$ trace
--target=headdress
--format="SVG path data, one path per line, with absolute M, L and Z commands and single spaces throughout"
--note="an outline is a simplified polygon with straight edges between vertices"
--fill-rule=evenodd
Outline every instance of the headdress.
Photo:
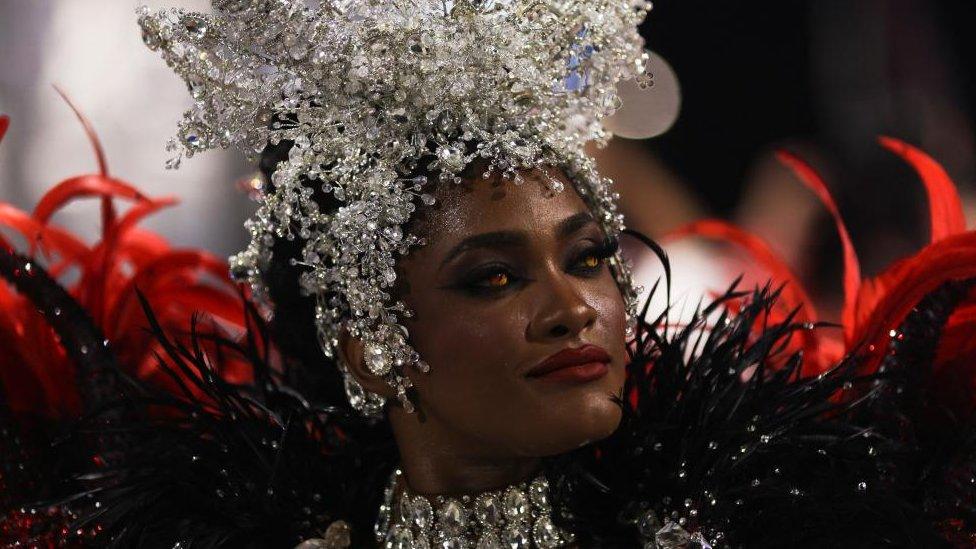
M 180 121 L 178 135 L 168 146 L 175 155 L 171 166 L 203 150 L 234 145 L 252 156 L 285 140 L 294 144 L 260 195 L 258 212 L 245 224 L 252 237 L 248 248 L 231 259 L 234 277 L 249 281 L 260 296 L 262 271 L 268 266 L 275 238 L 303 240 L 301 290 L 316 299 L 316 321 L 323 353 L 334 358 L 341 326 L 364 342 L 367 367 L 394 386 L 403 405 L 409 409 L 407 367 L 428 371 L 428 366 L 412 348 L 400 320 L 411 312 L 390 293 L 396 278 L 395 259 L 423 241 L 403 229 L 419 206 L 432 204 L 426 173 L 436 174 L 442 181 L 455 181 L 478 158 L 494 173 L 521 182 L 519 170 L 550 166 L 566 173 L 609 237 L 616 237 L 624 227 L 609 180 L 599 175 L 583 148 L 588 141 L 606 142 L 610 135 L 601 122 L 620 105 L 614 88 L 620 79 L 645 80 L 646 53 L 636 27 L 651 6 L 643 0 L 326 0 L 310 4 L 303 0 L 213 0 L 214 14 L 139 9 L 144 38 L 186 82 L 196 102 Z M 609 261 L 633 321 L 637 297 L 626 261 L 618 254 Z M 362 389 L 347 372 L 347 391 L 354 406 L 368 414 L 378 413 L 384 400 Z M 317 198 L 328 194 L 341 205 L 334 211 L 322 211 Z M 557 192 L 563 185 L 550 175 L 547 183 Z

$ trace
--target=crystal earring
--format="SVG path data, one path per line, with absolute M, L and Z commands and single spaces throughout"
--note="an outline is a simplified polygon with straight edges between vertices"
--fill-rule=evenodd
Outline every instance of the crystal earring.
M 342 358 L 337 356 L 337 364 L 343 377 L 343 384 L 347 399 L 350 405 L 358 412 L 369 419 L 376 420 L 383 418 L 383 409 L 386 402 L 386 398 L 378 394 L 364 389 L 357 379 L 351 374 L 347 366 Z

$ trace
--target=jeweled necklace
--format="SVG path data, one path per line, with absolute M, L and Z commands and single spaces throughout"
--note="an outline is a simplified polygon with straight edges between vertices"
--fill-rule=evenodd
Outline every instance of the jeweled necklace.
M 398 467 L 390 476 L 374 530 L 381 547 L 392 549 L 426 549 L 432 547 L 447 549 L 473 549 L 532 548 L 545 549 L 563 547 L 574 540 L 573 534 L 560 529 L 552 522 L 548 482 L 543 475 L 500 489 L 473 495 L 430 497 L 412 493 L 404 482 L 399 494 L 394 494 L 403 474 Z

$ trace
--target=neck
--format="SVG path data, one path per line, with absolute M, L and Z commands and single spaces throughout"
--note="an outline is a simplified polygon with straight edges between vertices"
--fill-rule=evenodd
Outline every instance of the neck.
M 400 453 L 402 470 L 410 490 L 415 493 L 425 495 L 459 495 L 497 489 L 526 480 L 539 470 L 542 459 L 535 457 L 499 457 L 497 448 L 486 448 L 485 442 L 443 428 L 441 423 L 429 416 L 422 422 L 416 414 L 407 414 L 398 408 L 391 408 L 389 417 Z

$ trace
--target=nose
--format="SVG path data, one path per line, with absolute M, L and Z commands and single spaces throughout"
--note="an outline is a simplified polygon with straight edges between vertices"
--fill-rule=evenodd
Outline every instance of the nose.
M 531 341 L 541 342 L 563 339 L 572 339 L 594 324 L 597 318 L 597 311 L 587 303 L 580 291 L 579 283 L 570 276 L 558 269 L 541 284 L 536 284 L 536 288 L 545 293 L 540 299 L 541 306 L 527 327 L 527 338 Z

